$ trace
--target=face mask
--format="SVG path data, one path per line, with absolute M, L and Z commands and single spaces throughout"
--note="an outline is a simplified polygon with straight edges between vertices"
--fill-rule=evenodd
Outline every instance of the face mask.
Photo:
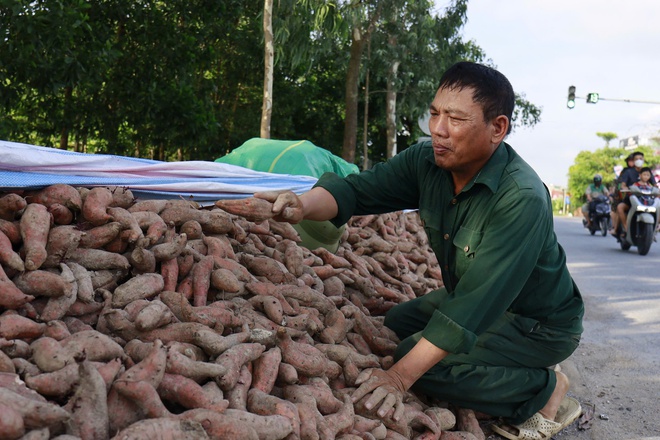
M 637 161 L 636 159 L 634 163 L 635 167 L 642 167 L 644 163 L 644 160 L 642 159 L 638 159 Z

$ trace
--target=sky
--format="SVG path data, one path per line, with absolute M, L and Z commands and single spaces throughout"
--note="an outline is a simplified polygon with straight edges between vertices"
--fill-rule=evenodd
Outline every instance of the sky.
M 618 147 L 619 140 L 631 136 L 657 136 L 660 130 L 660 0 L 648 0 L 468 0 L 467 25 L 463 29 L 463 38 L 475 42 L 492 62 L 511 82 L 516 93 L 524 94 L 526 99 L 542 109 L 541 121 L 533 127 L 517 128 L 506 140 L 536 171 L 547 185 L 567 185 L 569 168 L 580 151 L 594 151 L 605 146 L 605 142 L 596 132 L 613 132 L 619 136 L 609 144 Z M 568 88 L 571 84 L 576 87 L 576 105 L 572 110 L 566 107 Z M 586 93 L 599 93 L 601 100 L 595 104 L 586 103 Z M 441 10 L 450 3 L 445 0 L 435 0 Z M 636 103 L 617 100 L 650 101 L 654 103 Z

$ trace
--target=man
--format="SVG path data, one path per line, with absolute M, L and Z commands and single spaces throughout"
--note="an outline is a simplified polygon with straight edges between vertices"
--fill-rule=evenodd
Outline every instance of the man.
M 584 224 L 588 229 L 591 225 L 590 212 L 593 208 L 592 203 L 595 198 L 600 195 L 607 197 L 610 195 L 607 189 L 602 183 L 602 174 L 595 174 L 593 178 L 593 183 L 590 184 L 585 191 L 586 203 L 583 204 L 581 209 L 584 217 Z
M 612 222 L 612 226 L 609 232 L 614 236 L 618 226 L 618 219 L 617 210 L 618 206 L 623 200 L 623 196 L 621 192 L 621 180 L 625 175 L 628 169 L 634 168 L 634 161 L 633 152 L 626 157 L 626 168 L 623 169 L 615 181 L 610 196 L 612 204 L 611 217 Z
M 640 171 L 644 165 L 644 154 L 640 151 L 633 152 L 633 160 L 634 166 L 623 170 L 619 178 L 620 184 L 620 189 L 626 191 L 635 183 L 639 180 Z M 629 195 L 624 192 L 625 196 L 622 201 L 622 202 L 617 205 L 617 219 L 613 227 L 615 231 L 619 223 L 621 224 L 621 236 L 625 236 L 627 225 L 627 214 L 631 205 Z M 651 176 L 650 184 L 656 185 L 655 179 Z
M 299 197 L 291 192 L 267 192 L 254 195 L 272 201 L 276 219 L 295 223 L 303 219 L 331 220 L 338 226 L 354 215 L 418 208 L 431 245 L 441 265 L 445 287 L 390 309 L 384 322 L 402 339 L 395 354 L 395 363 L 389 370 L 367 370 L 360 377 L 352 399 L 366 398 L 365 405 L 385 417 L 401 418 L 403 410 L 402 395 L 411 388 L 437 399 L 504 418 L 497 432 L 510 438 L 549 438 L 579 417 L 581 409 L 577 400 L 565 396 L 570 384 L 566 375 L 549 368 L 569 357 L 578 345 L 582 330 L 583 302 L 567 269 L 564 252 L 555 239 L 550 195 L 537 175 L 503 139 L 509 133 L 515 95 L 509 81 L 498 71 L 476 63 L 462 62 L 451 67 L 441 78 L 439 88 L 431 105 L 430 129 L 433 141 L 413 145 L 388 161 L 360 174 L 343 178 L 325 173 L 313 189 Z

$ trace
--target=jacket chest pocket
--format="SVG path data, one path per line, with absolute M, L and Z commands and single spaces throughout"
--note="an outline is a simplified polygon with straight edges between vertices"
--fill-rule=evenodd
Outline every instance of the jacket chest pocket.
M 470 266 L 475 257 L 482 238 L 482 232 L 463 227 L 462 226 L 454 237 L 453 241 L 455 257 L 455 270 L 456 276 L 460 279 Z

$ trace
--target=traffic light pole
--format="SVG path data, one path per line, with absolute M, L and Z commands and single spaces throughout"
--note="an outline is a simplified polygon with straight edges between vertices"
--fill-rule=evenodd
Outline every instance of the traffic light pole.
M 622 99 L 608 98 L 598 97 L 599 101 L 613 101 L 624 102 L 635 103 L 656 104 L 660 104 L 660 102 L 656 101 L 636 100 L 626 99 Z

